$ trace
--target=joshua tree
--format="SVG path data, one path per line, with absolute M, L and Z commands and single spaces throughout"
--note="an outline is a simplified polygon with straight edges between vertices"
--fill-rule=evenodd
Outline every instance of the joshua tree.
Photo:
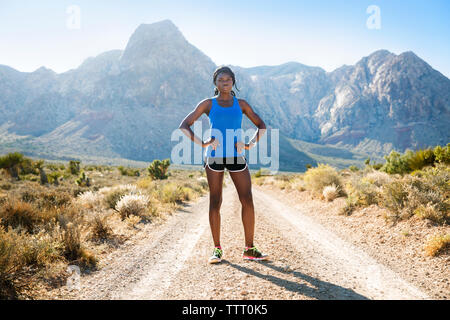
M 48 183 L 48 179 L 46 174 L 43 168 L 44 164 L 44 160 L 40 160 L 36 162 L 35 167 L 39 170 L 40 176 L 40 181 L 41 185 L 47 184 Z
M 155 159 L 150 165 L 147 169 L 151 177 L 155 179 L 165 179 L 168 177 L 166 173 L 167 173 L 168 168 L 170 165 L 170 159 L 161 160 Z
M 23 154 L 16 152 L 12 153 L 8 153 L 7 155 L 0 157 L 0 168 L 2 168 L 6 170 L 12 178 L 19 180 L 18 167 L 23 160 Z

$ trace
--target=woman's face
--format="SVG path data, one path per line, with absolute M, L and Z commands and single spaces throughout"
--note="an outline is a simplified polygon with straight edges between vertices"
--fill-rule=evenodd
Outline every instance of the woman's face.
M 232 77 L 227 73 L 222 72 L 220 73 L 219 73 L 216 79 L 216 86 L 221 93 L 227 93 L 231 92 L 233 83 Z

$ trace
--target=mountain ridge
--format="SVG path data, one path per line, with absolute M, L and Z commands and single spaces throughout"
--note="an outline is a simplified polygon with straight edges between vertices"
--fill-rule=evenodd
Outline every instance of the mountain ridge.
M 36 144 L 56 153 L 70 146 L 71 153 L 80 153 L 94 156 L 99 153 L 140 161 L 169 157 L 173 144 L 170 140 L 171 133 L 198 102 L 213 95 L 212 75 L 217 66 L 200 50 L 188 42 L 175 24 L 168 19 L 150 24 L 140 24 L 133 33 L 124 49 L 110 50 L 84 60 L 77 68 L 61 73 L 57 73 L 43 66 L 30 73 L 24 73 L 0 64 L 0 111 L 3 116 L 0 125 L 10 121 L 6 135 L 28 136 L 36 140 Z M 353 65 L 344 65 L 330 72 L 319 67 L 309 66 L 293 61 L 274 66 L 239 67 L 231 66 L 236 75 L 239 96 L 247 100 L 270 128 L 278 128 L 285 138 L 323 145 L 330 144 L 363 154 L 380 156 L 392 150 L 403 151 L 407 148 L 420 148 L 428 145 L 445 144 L 450 140 L 446 128 L 450 120 L 450 80 L 409 50 L 397 55 L 385 49 L 379 49 L 362 58 Z M 208 126 L 208 119 L 204 114 L 199 120 L 205 130 Z M 244 116 L 243 128 L 255 127 Z M 289 148 L 288 143 L 283 142 L 284 147 Z

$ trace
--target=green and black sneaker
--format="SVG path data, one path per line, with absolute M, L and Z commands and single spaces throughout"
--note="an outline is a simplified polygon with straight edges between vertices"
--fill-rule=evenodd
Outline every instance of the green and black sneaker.
M 220 247 L 215 247 L 214 250 L 213 255 L 209 258 L 208 262 L 211 264 L 218 263 L 222 261 L 223 251 L 221 247 L 219 246 Z
M 246 260 L 252 260 L 257 261 L 268 260 L 268 255 L 266 254 L 261 253 L 255 246 L 251 247 L 246 247 L 243 253 L 243 259 Z

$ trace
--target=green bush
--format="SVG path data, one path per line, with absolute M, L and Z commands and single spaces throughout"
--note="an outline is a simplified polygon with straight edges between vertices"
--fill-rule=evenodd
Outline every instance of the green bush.
M 39 173 L 35 164 L 32 160 L 28 158 L 24 158 L 20 163 L 19 166 L 20 170 L 20 174 L 24 175 L 29 174 L 38 175 Z
M 75 181 L 78 186 L 84 186 L 89 187 L 91 184 L 90 178 L 86 175 L 84 171 L 81 171 L 81 172 L 77 180 Z
M 113 189 L 107 193 L 104 198 L 104 202 L 107 207 L 115 210 L 117 204 L 121 197 L 129 193 L 129 191 L 125 189 Z
M 18 173 L 19 166 L 24 159 L 24 158 L 23 154 L 16 152 L 12 153 L 8 153 L 7 155 L 0 157 L 0 169 L 5 169 L 9 173 L 12 178 L 14 178 L 18 179 L 19 177 L 19 171 Z
M 62 173 L 58 171 L 53 171 L 48 174 L 47 173 L 48 180 L 49 178 L 49 183 L 58 184 L 58 180 L 62 175 Z
M 78 161 L 70 160 L 69 164 L 69 168 L 68 168 L 70 173 L 74 175 L 75 175 L 79 174 L 80 170 L 80 161 Z
M 384 156 L 386 162 L 381 169 L 383 171 L 387 173 L 392 174 L 398 173 L 401 174 L 405 173 L 409 171 L 408 164 L 401 154 L 393 150 L 389 153 L 389 155 Z
M 447 146 L 443 147 L 439 146 L 436 146 L 433 151 L 435 156 L 436 161 L 440 163 L 450 164 L 450 143 L 448 143 Z
M 372 165 L 372 168 L 375 170 L 380 170 L 382 168 L 383 164 L 381 163 L 376 163 Z
M 118 169 L 121 173 L 122 175 L 129 176 L 140 176 L 140 174 L 139 169 L 126 168 L 122 166 L 119 166 Z
M 401 154 L 393 150 L 389 155 L 385 155 L 386 163 L 379 169 L 390 174 L 396 174 L 394 173 L 403 174 L 412 172 L 415 170 L 419 170 L 427 166 L 431 166 L 437 163 L 450 163 L 450 142 L 446 147 L 437 146 L 433 148 L 421 149 L 416 151 L 406 150 L 404 154 Z
M 170 159 L 161 160 L 157 159 L 156 159 L 150 165 L 147 169 L 149 173 L 150 176 L 154 179 L 164 179 L 168 178 L 167 171 L 170 165 Z

